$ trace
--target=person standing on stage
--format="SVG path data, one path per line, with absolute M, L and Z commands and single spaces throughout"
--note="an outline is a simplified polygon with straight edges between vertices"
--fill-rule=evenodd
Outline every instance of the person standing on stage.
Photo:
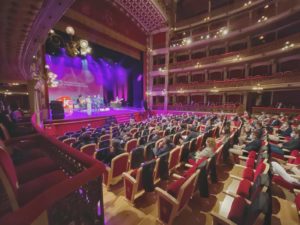
M 89 95 L 86 99 L 87 107 L 87 114 L 90 115 L 92 114 L 92 103 L 91 98 Z

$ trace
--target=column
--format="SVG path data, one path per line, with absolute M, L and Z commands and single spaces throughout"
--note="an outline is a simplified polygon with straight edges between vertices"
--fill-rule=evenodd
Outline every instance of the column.
M 249 72 L 250 68 L 248 63 L 246 63 L 245 66 L 244 71 L 245 69 L 245 78 L 248 78 L 249 76 Z
M 223 93 L 222 96 L 222 105 L 225 105 L 226 103 L 226 93 Z
M 205 82 L 208 81 L 208 72 L 207 68 L 204 72 L 205 76 Z
M 207 105 L 207 93 L 205 93 L 204 96 L 204 105 Z
M 191 83 L 191 73 L 189 73 L 188 76 L 188 83 Z
M 150 50 L 149 52 L 148 50 L 148 55 L 147 53 L 148 59 L 148 72 L 147 76 L 148 78 L 147 83 L 148 85 L 147 92 L 152 94 L 153 90 L 153 77 L 151 76 L 149 71 L 153 71 L 153 57 Z M 153 96 L 148 94 L 148 105 L 149 109 L 152 109 L 153 105 Z M 150 35 L 149 37 L 148 44 L 148 48 L 152 49 L 153 45 L 153 35 Z
M 272 59 L 271 64 L 271 68 L 272 66 L 271 71 L 271 75 L 275 74 L 276 72 L 277 74 L 277 60 L 276 59 Z
M 243 104 L 246 109 L 247 106 L 247 93 L 244 93 L 243 96 Z
M 169 52 L 168 50 L 165 56 L 165 67 L 167 72 L 165 76 L 165 83 L 164 88 L 166 92 L 165 96 L 164 97 L 164 109 L 166 112 L 168 105 L 168 85 L 169 69 Z M 165 46 L 169 46 L 169 31 L 166 31 L 166 42 Z
M 273 106 L 274 92 L 275 91 L 271 91 L 270 105 L 272 107 Z
M 223 79 L 226 80 L 227 78 L 228 72 L 226 67 L 224 67 L 223 74 Z

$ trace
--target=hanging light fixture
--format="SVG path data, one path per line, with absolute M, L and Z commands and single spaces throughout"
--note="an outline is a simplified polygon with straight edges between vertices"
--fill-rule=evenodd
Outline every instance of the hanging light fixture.
M 51 46 L 54 50 L 53 54 L 56 51 L 60 51 L 60 48 L 65 48 L 68 55 L 72 57 L 78 56 L 79 55 L 84 56 L 90 53 L 91 53 L 92 50 L 90 46 L 88 41 L 83 39 L 77 39 L 75 36 L 75 31 L 73 27 L 71 26 L 67 26 L 65 30 L 65 31 L 68 36 L 68 40 L 67 40 L 58 34 L 52 29 L 49 31 L 49 35 L 47 41 Z

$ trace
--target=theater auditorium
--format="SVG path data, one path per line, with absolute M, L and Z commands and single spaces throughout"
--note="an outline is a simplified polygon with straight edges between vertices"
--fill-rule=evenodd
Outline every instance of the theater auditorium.
M 0 225 L 296 225 L 300 223 L 300 0 L 22 0 L 0 0 Z

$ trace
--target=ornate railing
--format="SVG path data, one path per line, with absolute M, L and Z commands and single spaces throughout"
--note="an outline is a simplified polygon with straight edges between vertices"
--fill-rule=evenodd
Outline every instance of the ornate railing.
M 300 109 L 286 108 L 282 108 L 266 107 L 252 107 L 252 113 L 257 114 L 263 112 L 270 114 L 278 114 L 282 113 L 289 114 L 300 114 Z
M 299 72 L 294 72 L 286 71 L 288 72 L 281 73 L 277 73 L 273 75 L 269 76 L 251 76 L 247 78 L 243 79 L 233 79 L 221 81 L 214 81 L 196 82 L 184 84 L 177 84 L 169 85 L 168 90 L 169 91 L 176 91 L 180 89 L 183 89 L 184 91 L 198 89 L 209 89 L 214 87 L 221 88 L 229 88 L 236 87 L 251 86 L 251 87 L 256 85 L 259 83 L 261 86 L 274 84 L 289 83 L 300 82 L 300 79 Z
M 287 12 L 289 10 L 294 10 L 298 6 L 298 2 L 293 0 L 288 1 L 284 0 L 279 0 L 278 2 L 279 4 L 277 10 L 273 11 L 270 15 L 266 15 L 269 19 L 278 16 L 283 13 Z M 240 18 L 239 17 L 237 21 L 231 19 L 231 32 L 234 31 L 238 31 L 244 28 L 248 25 L 255 24 L 254 27 L 257 23 L 257 18 L 255 18 L 251 19 L 250 17 L 246 17 L 244 18 Z M 210 37 L 212 37 L 216 34 L 219 29 L 216 30 L 212 30 L 208 32 L 198 33 L 189 37 L 194 41 L 201 41 L 205 40 L 206 35 L 210 35 Z M 170 43 L 171 47 L 173 45 L 179 44 L 179 46 L 182 42 L 184 38 L 176 38 L 178 39 L 173 39 Z M 196 33 L 192 31 L 197 29 L 197 28 L 205 26 L 206 25 L 201 24 L 190 29 L 193 33 Z M 204 37 L 204 38 L 201 38 L 201 36 Z M 259 6 L 257 7 L 261 7 L 263 6 Z
M 300 34 L 300 33 L 298 33 L 288 37 L 274 41 L 273 41 L 269 43 L 250 48 L 236 52 L 229 52 L 219 55 L 205 57 L 203 58 L 184 61 L 179 62 L 175 62 L 169 65 L 169 69 L 182 68 L 188 67 L 197 65 L 196 64 L 196 63 L 200 63 L 202 65 L 216 63 L 222 61 L 222 62 L 228 60 L 233 60 L 236 55 L 241 55 L 239 56 L 243 57 L 260 54 L 261 53 L 265 53 L 274 50 L 281 49 L 288 40 L 291 43 L 295 43 L 299 42 Z M 152 69 L 155 70 L 156 66 Z
M 104 224 L 104 211 L 102 185 L 102 175 L 105 170 L 105 166 L 100 162 L 68 146 L 52 137 L 48 136 L 40 126 L 36 123 L 37 119 L 35 114 L 32 118 L 32 122 L 39 135 L 38 138 L 42 146 L 36 146 L 42 149 L 45 153 L 59 165 L 59 167 L 69 178 L 55 185 L 48 187 L 50 188 L 38 195 L 27 204 L 15 211 L 7 214 L 0 219 L 0 224 L 10 225 L 22 225 L 31 224 L 44 213 L 46 213 L 49 225 L 72 224 Z
M 211 112 L 222 112 L 231 113 L 235 113 L 238 107 L 237 105 L 233 104 L 215 105 L 204 105 L 200 104 L 186 105 L 182 105 L 178 104 L 176 105 L 168 105 L 168 110 L 185 111 L 192 111 Z

